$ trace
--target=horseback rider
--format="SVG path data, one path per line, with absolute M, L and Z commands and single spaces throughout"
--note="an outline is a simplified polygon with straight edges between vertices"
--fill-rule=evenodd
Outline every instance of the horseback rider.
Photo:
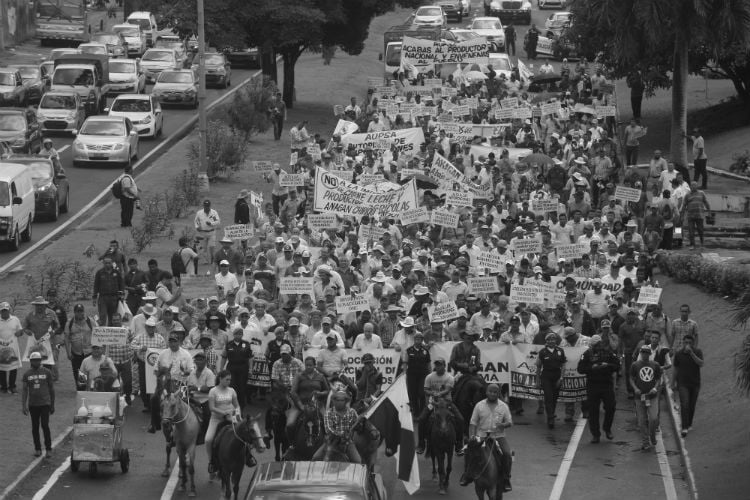
M 209 460 L 208 470 L 211 477 L 215 476 L 216 469 L 213 461 L 214 447 L 213 445 L 217 430 L 220 424 L 240 412 L 238 397 L 235 391 L 231 386 L 231 373 L 225 369 L 218 373 L 216 379 L 218 383 L 215 387 L 211 388 L 208 394 L 208 401 L 211 417 L 205 437 L 205 445 Z
M 469 425 L 469 434 L 471 438 L 480 441 L 486 438 L 492 439 L 494 444 L 493 451 L 500 476 L 503 480 L 503 491 L 508 492 L 512 490 L 510 482 L 512 462 L 512 456 L 510 447 L 505 435 L 505 429 L 513 425 L 511 413 L 507 404 L 500 399 L 500 387 L 496 384 L 489 384 L 486 391 L 486 398 L 478 403 L 474 408 Z M 478 471 L 469 470 L 469 460 L 460 481 L 460 486 L 466 486 L 476 478 L 472 475 Z
M 365 407 L 370 405 L 382 392 L 381 388 L 384 380 L 382 373 L 374 364 L 375 358 L 372 353 L 365 353 L 362 357 L 362 361 L 364 365 L 362 369 L 358 372 L 355 384 L 357 388 L 357 402 L 363 402 Z
M 193 357 L 195 369 L 188 377 L 188 389 L 190 392 L 190 403 L 200 408 L 200 412 L 195 412 L 201 419 L 201 434 L 205 436 L 211 416 L 211 412 L 208 402 L 208 393 L 215 384 L 215 376 L 213 372 L 207 365 L 207 359 L 206 354 L 202 352 L 198 352 Z M 200 436 L 198 442 L 202 442 Z
M 415 451 L 419 454 L 425 453 L 425 445 L 428 441 L 427 439 L 430 433 L 430 419 L 435 408 L 441 401 L 445 403 L 448 409 L 453 416 L 455 429 L 457 438 L 456 443 L 456 451 L 459 456 L 463 454 L 463 446 L 462 439 L 465 422 L 458 409 L 453 402 L 451 393 L 454 387 L 454 377 L 450 374 L 446 372 L 446 363 L 444 359 L 438 358 L 433 362 L 434 366 L 434 371 L 426 376 L 424 383 L 424 391 L 428 401 L 427 405 L 419 416 L 419 448 Z
M 327 379 L 316 367 L 316 361 L 314 357 L 310 356 L 304 360 L 304 370 L 295 377 L 290 390 L 290 397 L 292 404 L 287 412 L 286 429 L 289 442 L 293 442 L 298 418 L 300 414 L 306 406 L 314 406 L 318 409 L 323 408 L 325 400 L 329 393 L 330 387 Z
M 325 421 L 326 440 L 312 457 L 312 461 L 320 461 L 324 459 L 326 454 L 327 448 L 338 443 L 339 447 L 344 449 L 349 459 L 353 463 L 361 463 L 361 458 L 351 438 L 353 429 L 359 418 L 355 410 L 348 406 L 350 399 L 350 395 L 344 391 L 337 391 L 332 396 L 332 400 L 333 406 L 326 412 Z

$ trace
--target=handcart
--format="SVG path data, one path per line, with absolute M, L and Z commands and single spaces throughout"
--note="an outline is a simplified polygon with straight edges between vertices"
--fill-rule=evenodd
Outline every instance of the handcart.
M 76 397 L 76 415 L 74 419 L 70 468 L 74 472 L 78 472 L 81 462 L 89 462 L 89 475 L 96 475 L 99 463 L 110 463 L 119 462 L 123 474 L 128 472 L 130 463 L 129 450 L 122 446 L 122 430 L 124 422 L 124 415 L 120 403 L 120 395 L 116 392 L 88 392 L 78 391 Z

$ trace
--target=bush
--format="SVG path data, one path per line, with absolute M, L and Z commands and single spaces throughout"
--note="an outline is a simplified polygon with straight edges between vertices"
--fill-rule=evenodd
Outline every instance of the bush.
M 229 178 L 233 173 L 242 169 L 244 163 L 246 148 L 246 141 L 242 134 L 222 121 L 218 120 L 209 121 L 206 137 L 207 174 L 209 179 L 214 179 L 219 176 Z M 200 160 L 200 145 L 198 140 L 190 143 L 187 156 L 195 166 Z
M 696 255 L 676 254 L 665 254 L 661 257 L 660 264 L 661 270 L 678 281 L 698 285 L 707 291 L 725 296 L 741 297 L 750 287 L 750 271 L 744 266 L 728 263 L 719 263 L 708 260 Z
M 24 280 L 26 294 L 29 299 L 39 295 L 45 296 L 47 291 L 53 288 L 57 290 L 58 301 L 62 307 L 67 308 L 70 301 L 90 299 L 92 291 L 93 277 L 95 273 L 95 267 L 85 265 L 79 261 L 70 259 L 62 260 L 46 257 L 42 264 L 34 267 L 33 273 L 25 273 Z
M 174 235 L 174 229 L 171 223 L 171 218 L 168 212 L 168 196 L 162 195 L 157 195 L 142 200 L 143 214 L 143 219 L 141 223 L 131 227 L 131 235 L 136 254 L 138 254 L 151 245 L 153 241 L 162 236 L 170 238 Z
M 267 76 L 254 78 L 238 90 L 229 104 L 225 106 L 223 110 L 228 119 L 229 126 L 243 134 L 246 141 L 254 135 L 267 131 L 271 125 L 267 112 L 271 105 L 273 97 L 277 91 L 276 83 Z
M 187 207 L 199 205 L 201 200 L 200 191 L 200 184 L 198 174 L 198 168 L 192 168 L 185 169 L 179 174 L 172 179 L 171 183 L 173 191 L 180 194 L 185 201 Z

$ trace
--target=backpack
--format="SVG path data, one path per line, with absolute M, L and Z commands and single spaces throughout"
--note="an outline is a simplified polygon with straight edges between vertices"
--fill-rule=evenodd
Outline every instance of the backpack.
M 121 176 L 112 184 L 111 189 L 111 191 L 114 198 L 119 199 L 123 198 L 123 194 L 122 183 L 123 176 Z
M 186 267 L 181 256 L 182 249 L 179 249 L 172 254 L 171 260 L 171 264 L 172 274 L 176 276 L 187 273 Z

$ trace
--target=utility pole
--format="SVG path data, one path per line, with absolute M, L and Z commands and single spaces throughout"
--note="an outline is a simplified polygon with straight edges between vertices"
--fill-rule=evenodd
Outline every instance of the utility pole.
M 204 0 L 197 0 L 198 34 L 198 54 L 199 60 L 198 68 L 199 88 L 198 92 L 199 108 L 199 152 L 200 156 L 199 161 L 199 170 L 198 177 L 201 189 L 206 193 L 209 189 L 209 180 L 207 174 L 207 143 L 206 139 L 207 129 L 206 102 L 205 63 L 205 41 Z

